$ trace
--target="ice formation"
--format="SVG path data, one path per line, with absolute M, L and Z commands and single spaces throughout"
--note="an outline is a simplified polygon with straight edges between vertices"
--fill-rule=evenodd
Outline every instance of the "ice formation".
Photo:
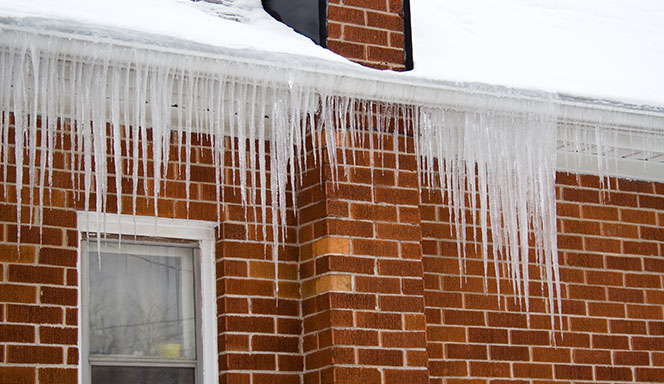
M 243 204 L 253 207 L 263 221 L 262 232 L 271 227 L 273 240 L 272 257 L 277 269 L 277 252 L 286 227 L 287 185 L 296 187 L 306 167 L 303 154 L 308 145 L 314 149 L 314 162 L 324 162 L 322 143 L 328 144 L 327 159 L 333 171 L 345 160 L 337 158 L 337 145 L 345 145 L 346 140 L 336 140 L 369 129 L 387 134 L 390 117 L 403 117 L 414 135 L 423 185 L 440 186 L 448 195 L 459 245 L 460 264 L 468 240 L 480 245 L 485 265 L 505 259 L 518 298 L 528 298 L 530 246 L 541 265 L 543 286 L 548 290 L 550 312 L 560 307 L 560 283 L 557 257 L 554 177 L 556 158 L 557 107 L 551 94 L 509 92 L 481 89 L 475 95 L 452 106 L 445 103 L 450 97 L 427 90 L 405 88 L 400 99 L 393 98 L 397 84 L 366 83 L 374 88 L 352 93 L 356 79 L 283 68 L 191 55 L 54 36 L 35 37 L 29 32 L 7 29 L 2 34 L 4 48 L 0 54 L 0 131 L 3 180 L 8 180 L 9 156 L 13 151 L 17 186 L 29 187 L 29 202 L 22 201 L 22 188 L 16 188 L 18 222 L 40 224 L 45 196 L 52 184 L 56 146 L 69 148 L 65 163 L 71 172 L 72 185 L 82 188 L 85 211 L 90 209 L 90 197 L 95 197 L 94 210 L 103 215 L 110 189 L 130 194 L 135 215 L 138 191 L 153 198 L 156 216 L 161 187 L 172 164 L 185 180 L 188 208 L 192 161 L 192 135 L 203 135 L 211 141 L 218 202 L 222 200 L 227 164 L 231 163 Z M 415 92 L 431 92 L 442 101 L 423 105 L 409 102 Z M 479 225 L 481 239 L 465 239 L 465 227 Z M 32 206 L 28 221 L 21 217 L 21 204 Z M 175 142 L 184 149 L 174 159 L 169 147 Z M 138 175 L 153 175 L 154 183 L 140 183 Z M 465 210 L 472 209 L 474 223 L 466 223 Z M 115 199 L 114 211 L 123 212 L 122 199 Z M 237 151 L 237 159 L 225 159 L 226 150 Z M 11 138 L 10 113 L 15 117 L 15 130 Z M 132 191 L 122 184 L 122 179 L 131 178 Z M 383 143 L 370 141 L 371 149 L 380 147 Z M 23 169 L 27 169 L 28 180 L 23 179 Z M 368 111 L 377 112 L 375 122 Z M 123 152 L 123 140 L 130 144 Z M 345 85 L 349 92 L 339 92 Z

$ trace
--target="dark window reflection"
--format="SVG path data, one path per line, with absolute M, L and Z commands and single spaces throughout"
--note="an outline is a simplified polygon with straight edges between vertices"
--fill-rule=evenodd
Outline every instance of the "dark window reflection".
M 262 0 L 264 9 L 276 19 L 290 26 L 296 31 L 310 38 L 319 45 L 325 46 L 327 33 L 326 20 L 326 0 Z
M 132 383 L 151 384 L 194 384 L 194 368 L 188 368 L 149 367 L 127 367 L 105 366 L 93 366 L 91 372 L 93 384 L 128 384 Z

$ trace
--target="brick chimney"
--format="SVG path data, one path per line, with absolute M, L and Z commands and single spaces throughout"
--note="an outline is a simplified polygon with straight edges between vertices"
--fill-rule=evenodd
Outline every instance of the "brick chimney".
M 315 42 L 349 59 L 368 67 L 401 71 L 412 69 L 413 65 L 410 32 L 410 19 L 409 0 L 261 0 L 265 10 L 278 20 L 290 26 L 295 30 L 311 39 Z
M 327 47 L 331 50 L 358 63 L 372 68 L 402 71 L 412 68 L 412 60 L 410 56 L 409 0 L 329 0 L 327 8 Z

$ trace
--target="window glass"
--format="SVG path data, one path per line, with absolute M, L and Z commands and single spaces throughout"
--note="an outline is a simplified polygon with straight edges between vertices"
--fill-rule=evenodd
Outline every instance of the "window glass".
M 151 367 L 136 367 L 114 366 L 94 366 L 91 371 L 92 375 L 92 382 L 98 384 L 138 383 L 175 384 L 192 384 L 195 382 L 194 378 L 195 374 L 193 368 Z
M 194 250 L 188 247 L 122 243 L 105 241 L 100 243 L 90 242 L 88 246 L 88 284 L 89 290 L 88 309 L 89 359 L 94 364 L 94 358 L 141 359 L 196 360 L 196 333 L 194 277 Z M 172 382 L 159 379 L 141 379 L 149 376 L 154 378 L 163 376 L 167 370 L 161 373 L 152 369 L 112 367 L 92 367 L 92 382 L 110 382 L 103 377 L 115 377 L 116 382 L 151 382 L 168 383 Z M 173 372 L 173 377 L 193 377 L 193 373 L 185 373 L 186 369 L 177 373 Z M 187 383 L 191 381 L 177 379 L 174 383 Z

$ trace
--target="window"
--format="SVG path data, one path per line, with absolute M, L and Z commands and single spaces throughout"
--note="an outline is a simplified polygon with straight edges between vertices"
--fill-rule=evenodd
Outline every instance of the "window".
M 149 218 L 134 218 L 108 215 L 99 224 L 94 214 L 79 213 L 79 229 L 81 233 L 81 330 L 80 341 L 82 382 L 96 384 L 117 383 L 174 384 L 217 383 L 216 312 L 214 305 L 214 263 L 212 251 L 212 224 L 182 220 L 169 220 Z M 98 239 L 97 228 L 105 228 L 103 235 Z

